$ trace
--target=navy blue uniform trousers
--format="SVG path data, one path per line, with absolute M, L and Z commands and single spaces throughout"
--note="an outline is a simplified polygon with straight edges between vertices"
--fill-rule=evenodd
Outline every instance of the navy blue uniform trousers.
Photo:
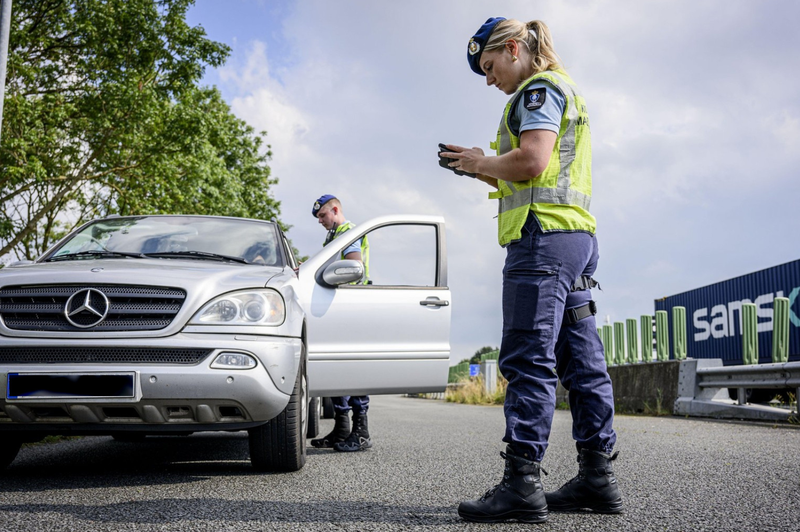
M 369 401 L 369 396 L 344 396 L 342 397 L 336 397 L 332 398 L 332 401 L 335 414 L 340 414 L 349 412 L 351 409 L 356 413 L 365 413 L 368 411 Z
M 603 347 L 596 329 L 594 315 L 569 325 L 564 319 L 565 309 L 580 307 L 591 300 L 590 290 L 570 291 L 573 282 L 582 275 L 592 275 L 597 267 L 598 251 L 595 236 L 585 232 L 541 232 L 536 216 L 531 212 L 522 231 L 522 239 L 509 245 L 503 275 L 503 335 L 499 357 L 499 369 L 508 381 L 505 403 L 506 431 L 503 440 L 517 452 L 535 461 L 542 461 L 547 446 L 555 405 L 555 393 L 558 379 L 569 392 L 570 409 L 573 419 L 573 437 L 579 450 L 583 448 L 611 453 L 617 437 L 612 427 L 614 413 L 612 387 L 605 363 Z

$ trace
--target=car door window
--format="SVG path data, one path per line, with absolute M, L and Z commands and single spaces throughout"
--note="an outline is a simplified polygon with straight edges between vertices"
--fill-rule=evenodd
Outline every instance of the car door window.
M 420 220 L 386 217 L 362 224 L 343 233 L 328 246 L 334 246 L 306 262 L 300 271 L 302 303 L 307 315 L 309 346 L 309 386 L 312 394 L 327 396 L 399 393 L 411 393 L 443 389 L 447 380 L 450 352 L 449 340 L 451 305 L 447 279 L 446 245 L 443 220 L 427 216 Z M 341 259 L 342 252 L 362 236 L 366 235 L 369 246 L 369 285 L 360 283 L 332 285 L 323 281 L 323 272 Z
M 366 234 L 369 245 L 369 287 L 437 287 L 437 227 L 432 225 L 401 224 L 380 227 Z M 350 288 L 354 285 L 343 285 Z

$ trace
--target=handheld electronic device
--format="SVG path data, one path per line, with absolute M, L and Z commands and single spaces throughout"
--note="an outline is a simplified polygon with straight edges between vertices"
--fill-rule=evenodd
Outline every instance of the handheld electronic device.
M 449 162 L 453 161 L 455 159 L 442 156 L 442 152 L 453 152 L 447 148 L 445 144 L 440 143 L 438 144 L 439 150 L 439 165 L 444 168 L 453 171 L 457 175 L 465 175 L 474 178 L 476 177 L 476 174 L 469 172 L 465 172 L 455 168 L 449 166 Z

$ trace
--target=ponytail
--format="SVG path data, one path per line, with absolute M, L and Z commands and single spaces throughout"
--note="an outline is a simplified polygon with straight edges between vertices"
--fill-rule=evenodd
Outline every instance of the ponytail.
M 562 69 L 561 60 L 555 50 L 550 30 L 545 23 L 539 20 L 535 20 L 525 23 L 513 19 L 509 19 L 498 23 L 484 47 L 486 51 L 502 48 L 509 39 L 523 45 L 529 50 L 534 73 L 551 70 Z

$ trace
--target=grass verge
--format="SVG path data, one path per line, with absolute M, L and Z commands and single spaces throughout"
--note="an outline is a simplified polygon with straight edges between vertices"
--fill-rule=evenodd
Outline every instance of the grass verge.
M 504 378 L 500 377 L 498 379 L 496 390 L 491 394 L 486 391 L 482 376 L 475 378 L 469 378 L 460 382 L 461 386 L 452 389 L 448 389 L 445 395 L 445 401 L 450 402 L 478 405 L 502 405 L 505 400 L 507 382 Z

